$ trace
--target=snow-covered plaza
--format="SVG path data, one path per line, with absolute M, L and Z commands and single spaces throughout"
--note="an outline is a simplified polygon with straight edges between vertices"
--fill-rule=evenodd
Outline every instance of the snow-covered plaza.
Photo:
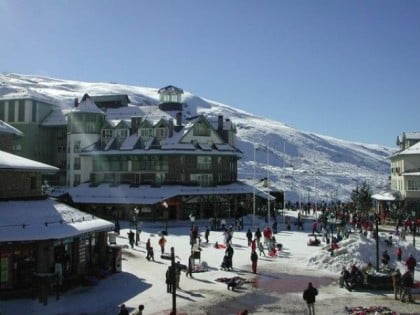
M 385 306 L 398 313 L 411 314 L 420 314 L 420 298 L 418 289 L 412 292 L 417 304 L 395 301 L 392 291 L 355 291 L 351 292 L 338 286 L 339 273 L 342 267 L 354 263 L 362 267 L 368 262 L 376 263 L 375 241 L 356 232 L 340 243 L 340 248 L 332 258 L 327 249 L 329 245 L 311 246 L 307 245 L 311 228 L 312 216 L 305 219 L 305 231 L 296 231 L 296 226 L 292 224 L 291 231 L 285 230 L 284 216 L 279 216 L 279 231 L 275 235 L 277 242 L 283 245 L 282 250 L 274 257 L 259 256 L 257 274 L 252 273 L 250 256 L 251 252 L 246 235 L 247 229 L 251 228 L 252 216 L 244 217 L 244 229 L 233 233 L 232 245 L 234 250 L 232 271 L 222 271 L 220 267 L 225 252 L 225 248 L 214 248 L 215 243 L 223 244 L 224 239 L 222 231 L 211 231 L 207 245 L 203 234 L 208 222 L 204 221 L 193 222 L 200 228 L 201 240 L 201 266 L 207 266 L 206 271 L 193 273 L 193 278 L 189 278 L 182 272 L 176 299 L 177 314 L 236 314 L 245 309 L 254 314 L 306 314 L 306 305 L 302 299 L 302 293 L 310 281 L 319 291 L 315 306 L 316 314 L 347 314 L 345 307 L 365 306 Z M 129 225 L 124 222 L 116 243 L 123 245 L 122 256 L 122 272 L 112 274 L 93 285 L 74 289 L 63 293 L 58 301 L 53 295 L 49 297 L 48 305 L 44 306 L 36 300 L 24 299 L 0 301 L 2 314 L 118 314 L 120 305 L 124 303 L 130 312 L 134 314 L 139 304 L 144 304 L 144 314 L 169 314 L 172 309 L 172 294 L 166 292 L 165 274 L 171 261 L 160 257 L 159 232 L 163 230 L 165 222 L 145 222 L 141 224 L 140 243 L 131 250 L 128 240 Z M 168 234 L 165 252 L 170 254 L 170 248 L 174 247 L 177 261 L 187 266 L 191 248 L 189 234 L 191 222 L 169 221 L 168 226 Z M 391 258 L 391 265 L 405 270 L 404 263 L 397 263 L 395 251 L 398 246 L 402 246 L 404 260 L 410 252 L 418 259 L 420 251 L 412 246 L 412 237 L 407 235 L 407 241 L 400 241 L 398 237 L 393 237 L 394 241 L 393 247 L 386 247 L 384 240 L 391 232 L 381 231 L 380 254 L 387 248 Z M 245 279 L 243 285 L 234 291 L 227 289 L 227 284 L 215 280 L 222 278 L 231 278 L 235 276 Z M 153 247 L 155 261 L 147 261 L 145 245 L 149 238 Z M 257 224 L 262 231 L 267 224 L 261 218 Z M 415 280 L 420 280 L 419 264 L 416 265 Z M 290 217 L 296 216 L 298 212 L 287 212 Z

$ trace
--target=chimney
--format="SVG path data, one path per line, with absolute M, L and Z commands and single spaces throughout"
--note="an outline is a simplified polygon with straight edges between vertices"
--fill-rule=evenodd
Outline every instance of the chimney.
M 219 115 L 218 118 L 218 131 L 222 131 L 223 129 L 223 115 Z
M 131 134 L 137 133 L 139 127 L 141 122 L 142 118 L 138 116 L 132 116 L 131 119 Z
M 174 127 L 174 123 L 173 119 L 169 119 L 169 137 L 172 137 L 173 135 Z
M 79 101 L 78 103 L 78 98 L 75 98 L 74 101 L 74 106 L 75 108 L 78 107 Z
M 180 112 L 179 111 L 176 115 L 176 124 L 177 126 L 181 126 L 182 124 L 182 113 Z

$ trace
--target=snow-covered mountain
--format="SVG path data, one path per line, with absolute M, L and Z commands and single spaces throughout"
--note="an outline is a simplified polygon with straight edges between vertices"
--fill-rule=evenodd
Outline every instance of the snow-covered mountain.
M 283 123 L 260 117 L 236 108 L 196 96 L 189 92 L 184 92 L 185 114 L 193 116 L 201 113 L 211 116 L 221 115 L 232 120 L 237 125 L 237 147 L 245 153 L 239 164 L 239 178 L 252 184 L 254 180 L 254 165 L 256 182 L 268 176 L 271 187 L 286 191 L 286 199 L 294 201 L 299 200 L 306 201 L 339 199 L 344 200 L 349 198 L 351 190 L 359 183 L 366 180 L 376 192 L 387 186 L 390 167 L 390 162 L 385 158 L 393 152 L 393 148 L 372 144 L 356 143 L 298 130 Z M 71 108 L 76 97 L 81 98 L 85 92 L 91 95 L 110 94 L 127 94 L 134 105 L 146 105 L 158 104 L 158 89 L 111 83 L 95 83 L 56 79 L 47 77 L 12 74 L 1 74 L 0 79 L 0 97 L 28 95 L 57 104 L 63 108 Z

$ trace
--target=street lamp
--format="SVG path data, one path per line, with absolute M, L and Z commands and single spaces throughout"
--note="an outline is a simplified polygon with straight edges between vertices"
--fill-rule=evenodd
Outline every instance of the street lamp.
M 376 233 L 376 267 L 376 271 L 379 272 L 379 233 L 378 228 L 379 222 L 379 218 L 378 214 L 375 215 Z
M 416 231 L 417 227 L 416 222 L 417 224 L 416 219 L 416 211 L 414 210 L 412 210 L 413 224 L 412 222 L 413 227 L 412 225 L 413 235 L 413 245 L 414 249 L 416 247 L 415 243 Z
M 139 239 L 138 222 L 138 218 L 140 210 L 138 207 L 135 207 L 134 209 L 135 217 L 135 221 L 134 219 L 136 233 L 135 236 L 135 243 L 137 247 L 138 245 Z

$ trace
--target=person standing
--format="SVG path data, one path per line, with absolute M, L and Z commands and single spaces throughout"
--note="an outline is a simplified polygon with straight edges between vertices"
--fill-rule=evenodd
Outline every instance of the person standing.
M 257 239 L 257 243 L 259 243 L 261 238 L 262 234 L 259 227 L 258 227 L 255 233 L 255 238 Z
M 168 266 L 167 270 L 165 275 L 166 277 L 167 293 L 172 293 L 173 287 L 173 282 L 172 284 L 173 275 L 172 277 L 173 270 L 172 266 Z
M 163 235 L 162 235 L 158 242 L 159 245 L 161 249 L 161 254 L 164 254 L 165 250 L 165 245 L 167 241 L 164 237 Z
M 206 227 L 205 234 L 205 238 L 207 244 L 209 241 L 209 237 L 210 231 L 208 227 Z
M 188 266 L 187 270 L 186 277 L 191 276 L 189 277 L 193 278 L 192 273 L 193 269 L 194 257 L 193 253 L 191 253 L 188 259 Z
M 401 262 L 402 252 L 402 248 L 400 247 L 399 246 L 396 252 L 397 256 L 397 260 L 400 262 Z
M 129 313 L 125 305 L 126 304 L 121 304 L 119 313 L 117 314 L 120 315 L 129 315 Z
M 149 238 L 146 244 L 146 250 L 147 254 L 146 259 L 150 261 L 150 259 L 154 261 L 154 256 L 153 247 L 152 247 L 150 242 L 150 238 Z
M 253 250 L 251 254 L 252 270 L 255 275 L 257 271 L 257 266 L 258 256 L 255 250 Z
M 250 246 L 252 241 L 252 233 L 250 229 L 249 228 L 246 234 L 246 236 L 248 240 L 248 246 Z
M 255 251 L 257 246 L 257 242 L 256 244 L 257 240 L 255 239 L 251 241 L 251 251 Z
M 315 298 L 318 294 L 318 290 L 315 288 L 313 286 L 311 282 L 309 282 L 308 285 L 308 287 L 304 290 L 303 295 L 303 299 L 306 301 L 308 309 L 308 314 L 311 315 L 315 315 L 314 305 L 315 303 Z
M 258 242 L 258 248 L 260 257 L 262 253 L 263 255 L 264 253 L 264 257 L 266 257 L 266 255 L 264 251 L 264 247 L 262 243 L 263 242 Z
M 137 315 L 143 315 L 144 305 L 142 304 L 140 304 L 138 308 L 138 311 L 134 314 Z

